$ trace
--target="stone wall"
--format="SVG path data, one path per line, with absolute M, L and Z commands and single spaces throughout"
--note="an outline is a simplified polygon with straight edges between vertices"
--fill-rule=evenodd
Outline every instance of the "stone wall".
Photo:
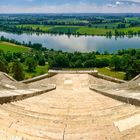
M 125 96 L 122 94 L 118 95 L 120 94 L 115 94 L 115 91 L 110 91 L 112 92 L 108 91 L 104 91 L 99 89 L 93 88 L 95 87 L 90 86 L 90 89 L 103 95 L 111 98 L 116 100 L 130 104 L 137 106 L 140 106 L 140 101 L 139 96 L 135 97 L 137 96 L 133 96 L 133 92 L 131 96 L 126 96 L 125 94 Z
M 92 73 L 91 75 L 96 77 L 99 78 L 109 81 L 117 83 L 125 83 L 126 81 L 115 78 L 101 74 L 100 73 L 96 74 Z
M 54 73 L 49 73 L 47 74 L 41 75 L 30 79 L 21 81 L 23 83 L 27 84 L 41 80 L 47 78 L 51 77 L 55 75 Z
M 6 92 L 5 95 L 1 95 L 1 93 L 0 93 L 0 104 L 4 104 L 4 103 L 10 103 L 10 102 L 14 102 L 19 100 L 22 100 L 27 98 L 29 98 L 34 96 L 36 96 L 56 89 L 56 86 L 54 85 L 55 86 L 50 87 L 43 90 L 37 90 L 35 91 L 35 90 L 34 91 L 30 92 L 31 89 L 30 90 L 25 90 L 25 91 L 23 91 L 23 93 L 16 94 L 18 93 L 18 91 L 20 91 L 20 90 L 17 90 L 15 91 L 15 94 L 13 92 L 14 92 L 14 90 L 13 91 L 12 90 L 10 95 L 7 95 Z M 3 94 L 4 94 L 4 91 L 0 91 L 3 92 Z M 10 93 L 10 90 L 8 91 Z M 25 93 L 26 92 L 26 93 Z
M 98 73 L 98 71 L 96 70 L 91 70 L 87 71 L 83 70 L 84 71 L 80 70 L 49 70 L 49 72 L 48 73 L 52 75 L 57 74 L 92 74 L 97 75 Z

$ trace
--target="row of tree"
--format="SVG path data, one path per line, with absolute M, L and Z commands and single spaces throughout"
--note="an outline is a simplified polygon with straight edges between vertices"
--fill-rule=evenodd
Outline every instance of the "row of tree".
M 133 49 L 130 49 L 126 50 L 121 50 L 116 53 L 117 54 L 110 54 L 106 52 L 106 56 L 101 54 L 98 54 L 98 58 L 95 52 L 87 53 L 78 53 L 80 52 L 71 53 L 55 52 L 53 55 L 49 54 L 49 59 L 48 59 L 50 67 L 53 68 L 99 68 L 108 67 L 112 70 L 117 71 L 122 71 L 126 73 L 126 75 L 125 79 L 128 80 L 132 79 L 134 77 L 139 74 L 140 74 L 140 50 Z M 109 56 L 111 55 L 111 57 Z

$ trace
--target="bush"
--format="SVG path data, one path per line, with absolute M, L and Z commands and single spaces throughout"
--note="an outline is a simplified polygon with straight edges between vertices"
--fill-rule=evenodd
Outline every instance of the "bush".
M 20 81 L 24 79 L 25 77 L 25 73 L 24 75 L 22 64 L 18 61 L 14 61 L 16 62 L 13 62 L 12 70 L 13 74 L 13 76 L 16 80 Z

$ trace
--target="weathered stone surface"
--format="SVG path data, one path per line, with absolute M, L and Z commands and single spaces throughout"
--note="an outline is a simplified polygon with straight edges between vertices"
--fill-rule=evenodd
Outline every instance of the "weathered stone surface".
M 136 114 L 130 117 L 128 117 L 124 119 L 120 120 L 116 122 L 114 122 L 115 126 L 119 128 L 120 132 L 124 131 L 128 129 L 131 129 L 132 128 L 140 125 L 140 114 Z
M 107 90 L 113 87 L 117 86 L 117 84 L 99 79 L 91 79 L 91 75 L 85 74 L 58 74 L 51 78 L 50 82 L 52 83 L 55 81 L 56 86 L 56 90 L 51 91 L 41 95 L 8 104 L 0 105 L 0 138 L 7 140 L 11 139 L 12 137 L 17 138 L 21 138 L 29 140 L 130 140 L 134 140 L 139 139 L 139 135 L 140 125 L 134 125 L 128 129 L 122 129 L 125 131 L 121 131 L 118 129 L 120 125 L 119 121 L 122 119 L 125 127 L 125 122 L 128 123 L 127 118 L 130 118 L 136 114 L 140 114 L 140 108 L 135 106 L 118 101 L 102 95 L 96 92 L 89 89 L 89 83 L 91 83 L 97 88 L 96 84 L 101 82 L 102 86 L 98 88 L 104 90 L 103 86 Z M 40 81 L 35 82 L 28 85 L 34 91 L 34 87 L 39 87 L 45 86 L 45 82 L 48 86 L 48 78 Z M 116 127 L 114 123 L 114 122 L 116 122 Z M 104 86 L 107 84 L 107 87 Z M 131 123 L 133 119 L 132 117 Z

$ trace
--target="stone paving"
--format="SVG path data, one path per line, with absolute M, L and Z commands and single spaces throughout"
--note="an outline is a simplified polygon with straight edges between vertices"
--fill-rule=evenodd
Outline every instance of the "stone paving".
M 140 114 L 140 108 L 135 106 L 114 100 L 108 97 L 102 95 L 89 89 L 89 83 L 91 79 L 90 75 L 86 74 L 59 74 L 53 77 L 56 84 L 57 89 L 52 91 L 41 95 L 26 99 L 22 101 L 15 102 L 8 104 L 0 105 L 0 139 L 3 140 L 140 140 L 140 122 L 139 118 Z M 108 87 L 114 86 L 116 85 L 109 82 Z M 46 81 L 42 81 L 44 87 Z M 28 85 L 33 87 L 33 85 Z M 37 84 L 33 83 L 37 86 Z

